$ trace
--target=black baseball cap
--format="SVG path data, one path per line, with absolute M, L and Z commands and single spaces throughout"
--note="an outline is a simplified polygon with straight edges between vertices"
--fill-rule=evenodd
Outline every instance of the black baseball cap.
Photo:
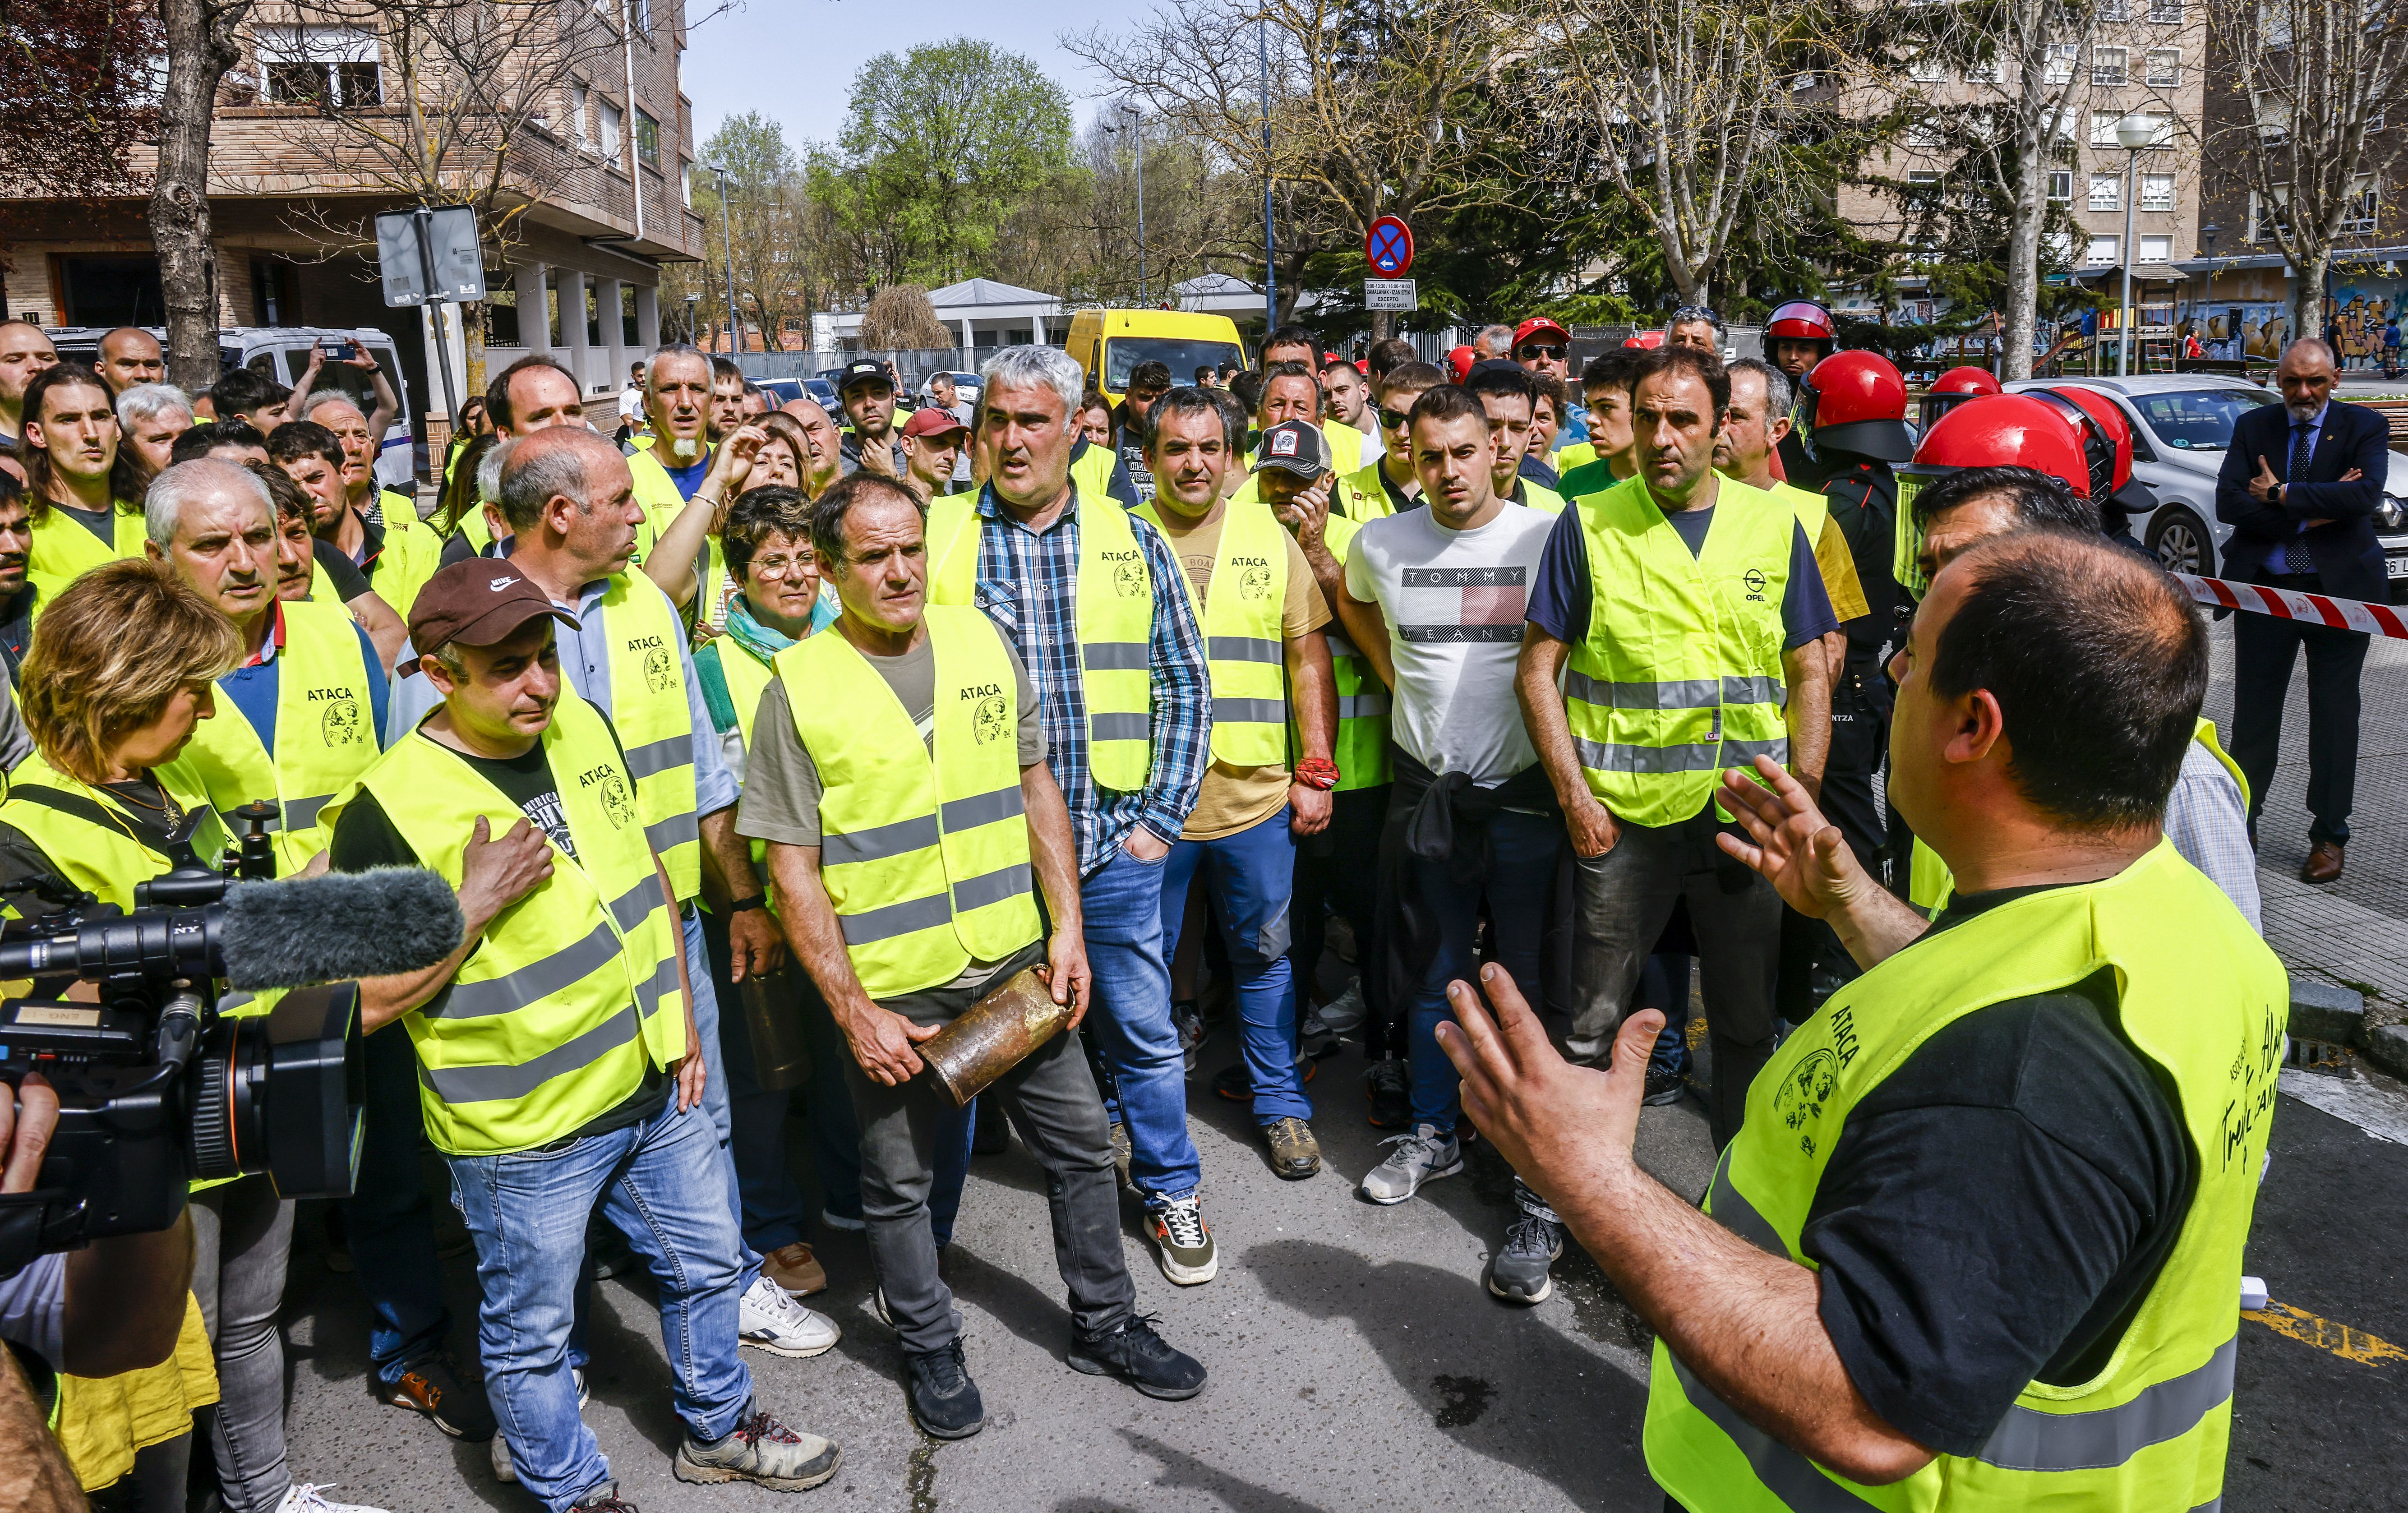
M 572 629 L 579 628 L 576 616 L 557 606 L 506 558 L 478 558 L 457 562 L 440 569 L 420 591 L 412 605 L 408 625 L 412 647 L 422 654 L 452 642 L 480 647 L 500 644 L 530 620 L 549 614 Z
M 1285 421 L 1264 429 L 1259 435 L 1254 473 L 1274 466 L 1312 480 L 1330 470 L 1330 459 L 1326 440 L 1317 425 L 1304 421 Z
M 839 394 L 860 383 L 870 381 L 885 383 L 892 387 L 893 379 L 884 364 L 879 361 L 864 359 L 847 364 L 840 373 L 837 385 Z

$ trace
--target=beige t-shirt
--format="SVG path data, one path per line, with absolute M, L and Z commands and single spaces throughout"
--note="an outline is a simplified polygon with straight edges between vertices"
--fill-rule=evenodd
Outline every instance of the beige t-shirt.
M 1224 837 L 1260 823 L 1286 802 L 1291 778 L 1285 764 L 1237 767 L 1215 759 L 1206 772 L 1196 806 L 1182 829 L 1182 839 L 1201 841 Z M 1286 585 L 1282 615 L 1283 635 L 1290 640 L 1320 630 L 1332 618 L 1298 544 L 1283 532 L 1286 558 Z M 1182 529 L 1181 517 L 1169 509 L 1160 509 L 1164 535 L 1194 586 L 1196 603 L 1207 603 L 1226 509 L 1217 519 L 1191 529 Z

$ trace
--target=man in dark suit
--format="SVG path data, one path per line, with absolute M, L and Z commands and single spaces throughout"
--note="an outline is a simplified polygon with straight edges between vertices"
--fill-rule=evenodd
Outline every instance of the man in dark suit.
M 2387 424 L 2373 411 L 2332 398 L 2338 377 L 2332 350 L 2322 341 L 2302 338 L 2286 350 L 2276 373 L 2284 402 L 2256 409 L 2239 419 L 2218 478 L 2217 513 L 2235 532 L 2225 547 L 2224 576 L 2234 580 L 2379 603 L 2386 597 L 2384 559 L 2372 524 L 2388 475 Z M 2353 795 L 2360 704 L 2359 682 L 2369 637 L 2361 633 L 2243 611 L 2234 619 L 2235 701 L 2231 753 L 2250 783 L 2252 835 L 2273 776 L 2291 668 L 2301 647 L 2306 652 L 2310 721 L 2308 805 L 2311 851 L 2299 875 L 2309 883 L 2331 882 L 2342 875 Z

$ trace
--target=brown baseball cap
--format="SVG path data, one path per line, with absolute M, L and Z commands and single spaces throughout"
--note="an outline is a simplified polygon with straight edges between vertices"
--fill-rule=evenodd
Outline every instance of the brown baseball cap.
M 900 431 L 903 436 L 921 437 L 955 432 L 968 433 L 968 426 L 951 412 L 934 406 L 927 406 L 913 411 Z
M 550 615 L 574 630 L 580 624 L 574 615 L 553 604 L 548 595 L 503 558 L 473 558 L 444 566 L 421 590 L 411 608 L 408 627 L 412 648 L 423 654 L 450 642 L 480 647 L 499 644 L 531 619 Z

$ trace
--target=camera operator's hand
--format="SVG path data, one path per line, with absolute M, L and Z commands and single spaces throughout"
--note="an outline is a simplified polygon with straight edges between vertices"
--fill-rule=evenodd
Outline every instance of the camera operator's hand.
M 463 854 L 463 878 L 457 892 L 466 924 L 465 937 L 473 942 L 502 910 L 532 892 L 552 876 L 552 866 L 547 837 L 523 817 L 500 837 L 492 837 L 487 818 L 479 816 Z
M 5 1168 L 0 1168 L 0 1193 L 16 1194 L 32 1191 L 58 1120 L 60 1103 L 57 1093 L 39 1073 L 27 1072 L 14 1097 L 0 1098 L 0 1149 L 6 1149 Z

